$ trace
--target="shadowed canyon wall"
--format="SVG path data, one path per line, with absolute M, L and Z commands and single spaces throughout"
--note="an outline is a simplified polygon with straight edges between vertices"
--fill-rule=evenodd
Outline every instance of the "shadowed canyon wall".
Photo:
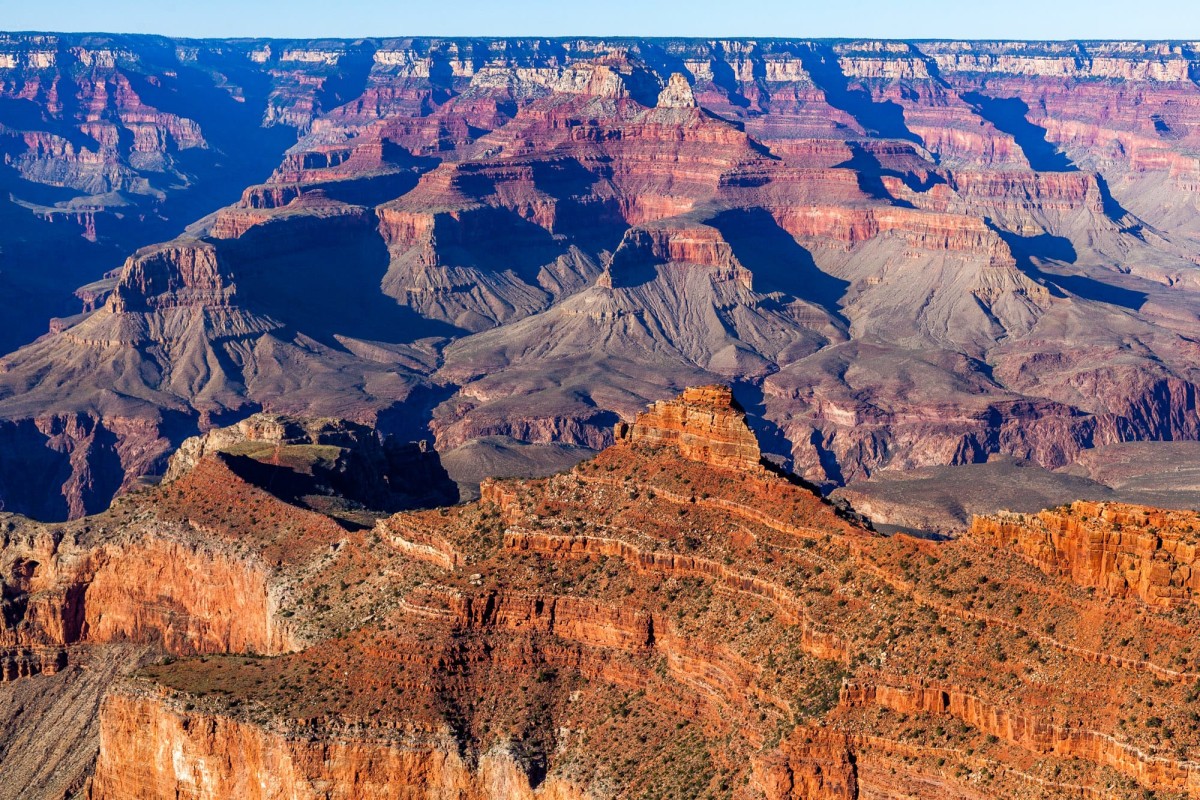
M 12 187 L 0 223 L 15 234 L 0 261 L 0 297 L 41 321 L 0 348 L 18 348 L 0 360 L 0 503 L 53 520 L 90 513 L 164 469 L 169 452 L 185 438 L 260 412 L 345 418 L 448 453 L 489 443 L 538 472 L 539 447 L 601 448 L 613 442 L 613 425 L 688 385 L 731 382 L 771 455 L 826 489 L 888 471 L 976 463 L 998 453 L 1059 469 L 1092 448 L 1130 441 L 1198 439 L 1194 323 L 1198 313 L 1200 96 L 1195 45 L 1181 42 L 936 42 L 575 39 L 373 39 L 317 42 L 179 41 L 152 37 L 9 35 L 0 40 L 0 175 Z M 78 287 L 79 304 L 65 312 L 22 300 L 35 292 L 68 293 Z M 44 274 L 44 262 L 74 265 L 71 275 Z

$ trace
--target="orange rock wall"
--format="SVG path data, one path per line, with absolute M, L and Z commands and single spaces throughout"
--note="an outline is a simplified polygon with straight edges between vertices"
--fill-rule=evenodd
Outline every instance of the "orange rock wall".
M 849 706 L 873 704 L 904 713 L 925 712 L 949 714 L 986 733 L 1036 753 L 1082 759 L 1108 767 L 1136 779 L 1141 785 L 1157 790 L 1182 792 L 1194 796 L 1200 793 L 1200 764 L 1149 755 L 1108 735 L 1095 731 L 1068 727 L 988 703 L 961 687 L 923 687 L 919 688 L 850 684 L 842 689 L 841 702 Z
M 281 653 L 296 647 L 291 631 L 275 616 L 269 571 L 257 562 L 167 538 L 145 537 L 136 542 L 112 542 L 92 548 L 43 536 L 6 567 L 11 574 L 5 578 L 24 597 L 22 613 L 15 626 L 0 629 L 0 646 L 6 654 L 1 672 L 21 675 L 56 669 L 60 665 L 62 648 L 76 643 L 157 642 L 170 652 L 181 655 L 230 652 Z M 16 547 L 5 553 L 11 560 Z
M 349 731 L 330 739 L 311 739 L 226 718 L 182 711 L 159 698 L 117 693 L 106 699 L 102 712 L 99 758 L 89 800 L 415 800 L 434 797 L 473 800 L 502 797 L 517 800 L 573 800 L 583 795 L 552 778 L 535 793 L 511 759 L 499 754 L 484 756 L 475 770 L 462 762 L 450 737 L 413 736 L 397 731 L 391 740 L 358 739 Z
M 616 437 L 643 444 L 676 446 L 685 458 L 721 467 L 758 471 L 761 454 L 757 441 L 737 413 L 731 410 L 732 394 L 728 387 L 713 386 L 686 389 L 678 401 L 660 401 L 638 416 L 634 424 L 618 423 Z
M 1194 600 L 1200 595 L 1200 515 L 1117 504 L 1077 502 L 1065 509 L 1049 510 L 1033 515 L 1004 514 L 973 519 L 970 533 L 1001 547 L 1011 547 L 1049 574 L 1064 575 L 1080 585 L 1097 587 L 1117 596 L 1131 596 L 1161 607 Z
M 105 554 L 105 563 L 94 574 L 84 594 L 84 640 L 98 642 L 160 639 L 168 651 L 181 654 L 239 652 L 274 654 L 292 649 L 294 644 L 287 629 L 275 618 L 268 574 L 260 565 L 166 540 L 150 540 L 137 546 Z

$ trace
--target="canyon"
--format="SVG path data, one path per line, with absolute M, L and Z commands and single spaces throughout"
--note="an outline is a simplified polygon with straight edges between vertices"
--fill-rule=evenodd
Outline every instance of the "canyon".
M 314 510 L 266 491 L 232 451 L 254 442 L 348 435 L 359 429 L 326 421 L 261 420 L 188 445 L 162 485 L 128 494 L 100 515 L 55 525 L 6 516 L 0 562 L 4 600 L 0 713 L 8 714 L 0 748 L 0 796 L 113 800 L 166 798 L 591 797 L 871 798 L 876 797 L 1200 797 L 1200 725 L 1194 712 L 1200 667 L 1191 632 L 1200 621 L 1194 568 L 1200 539 L 1200 513 L 1103 503 L 1077 503 L 1038 514 L 982 517 L 951 541 L 881 535 L 762 458 L 745 416 L 728 387 L 706 385 L 652 405 L 618 430 L 613 446 L 553 477 L 486 480 L 474 502 L 376 515 L 372 524 Z M 95 716 L 80 730 L 49 698 Z
M 1200 797 L 1200 133 L 1200 42 L 1047 42 L 574 38 L 179 39 L 115 34 L 0 33 L 0 541 L 0 800 L 358 800 L 428 798 L 821 800 Z
M 1028 42 L 556 39 L 181 40 L 143 36 L 6 33 L 0 41 L 0 181 L 9 191 L 0 206 L 0 300 L 15 312 L 0 345 L 0 506 L 48 521 L 83 517 L 162 475 L 182 441 L 261 413 L 346 419 L 438 453 L 465 498 L 487 477 L 479 459 L 508 475 L 547 475 L 613 443 L 613 425 L 693 384 L 730 383 L 772 459 L 825 491 L 877 492 L 873 479 L 1010 458 L 1050 471 L 1071 471 L 1096 448 L 1200 439 L 1195 370 L 1200 217 L 1200 45 L 1184 42 Z M 892 522 L 948 526 L 947 518 L 898 509 Z

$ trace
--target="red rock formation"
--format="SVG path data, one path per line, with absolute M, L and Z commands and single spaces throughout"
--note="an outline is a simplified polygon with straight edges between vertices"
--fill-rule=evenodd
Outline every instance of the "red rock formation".
M 182 241 L 143 252 L 127 260 L 119 281 L 108 302 L 109 311 L 117 314 L 132 311 L 143 311 L 180 305 L 229 305 L 235 290 L 228 268 L 221 269 L 216 249 L 210 243 Z
M 1051 754 L 1071 758 L 1080 758 L 1136 777 L 1139 782 L 1166 791 L 1178 791 L 1189 797 L 1200 793 L 1200 768 L 1196 764 L 1151 756 L 1108 735 L 1088 730 L 1076 730 L 1044 722 L 1030 716 L 996 707 L 960 688 L 925 687 L 913 689 L 887 686 L 862 686 L 850 684 L 843 687 L 841 702 L 847 706 L 874 705 L 905 713 L 928 712 L 951 715 L 988 734 L 1041 754 Z
M 0 422 L 0 438 L 7 453 L 24 453 L 24 458 L 0 462 L 0 484 L 7 509 L 27 513 L 39 519 L 59 519 L 82 516 L 105 507 L 113 496 L 136 486 L 140 475 L 160 471 L 170 451 L 171 442 L 165 437 L 161 421 L 114 415 L 98 420 L 95 414 L 74 413 L 42 415 L 16 422 Z
M 655 403 L 632 423 L 617 423 L 616 439 L 654 446 L 672 446 L 685 458 L 719 467 L 755 472 L 760 469 L 761 452 L 754 436 L 746 426 L 743 412 L 733 399 L 730 388 L 720 385 L 689 389 L 674 400 Z
M 149 518 L 135 525 L 128 522 L 128 511 L 114 512 L 68 534 L 33 531 L 9 542 L 3 553 L 4 595 L 14 603 L 0 634 L 0 647 L 9 650 L 17 674 L 62 667 L 65 647 L 79 643 L 152 642 L 176 654 L 244 652 L 267 654 L 285 652 L 298 646 L 286 620 L 279 616 L 273 570 L 293 550 L 315 541 L 337 541 L 342 530 L 322 517 L 290 507 L 261 491 L 248 486 L 222 463 L 210 458 L 173 483 Z M 206 495 L 218 488 L 225 499 L 242 503 L 256 521 L 260 515 L 290 540 L 274 548 L 267 544 L 253 556 L 238 552 L 234 540 L 221 541 L 222 533 L 233 520 L 222 514 L 219 523 Z M 299 521 L 289 522 L 276 515 L 281 513 Z
M 860 796 L 856 767 L 853 754 L 845 738 L 819 729 L 797 729 L 779 749 L 769 757 L 755 763 L 752 784 L 766 796 L 783 800 L 800 800 L 804 798 L 819 798 L 823 800 L 853 800 Z
M 7 517 L 2 555 L 5 668 L 23 686 L 39 658 L 48 672 L 63 664 L 47 642 L 65 637 L 63 587 L 84 563 L 104 564 L 78 593 L 83 647 L 152 635 L 183 657 L 150 664 L 114 686 L 100 711 L 99 756 L 90 790 L 95 798 L 271 796 L 277 791 L 351 798 L 400 794 L 577 798 L 602 790 L 620 797 L 652 786 L 684 798 L 718 792 L 737 798 L 980 797 L 1137 797 L 1145 790 L 1200 797 L 1195 764 L 1187 755 L 1198 734 L 1188 715 L 1200 669 L 1184 632 L 1196 623 L 1196 604 L 1133 606 L 1090 593 L 1064 569 L 1014 559 L 1008 543 L 1017 518 L 979 521 L 973 534 L 948 542 L 877 536 L 841 518 L 815 495 L 750 459 L 751 435 L 728 390 L 705 386 L 647 411 L 614 446 L 570 472 L 544 479 L 486 482 L 479 503 L 395 515 L 366 530 L 348 530 L 324 516 L 292 506 L 244 482 L 210 454 L 164 486 L 130 497 L 109 513 L 56 528 Z M 1167 533 L 1157 557 L 1133 540 L 1115 558 L 1132 575 L 1136 560 L 1184 559 L 1182 535 L 1193 514 L 1080 504 L 1074 513 L 1124 524 L 1149 519 Z M 277 656 L 219 655 L 247 645 L 254 635 Z M 1053 558 L 1029 536 L 1026 549 L 1037 559 Z M 124 582 L 104 572 L 119 556 Z M 1060 539 L 1093 523 L 1064 525 Z
M 462 760 L 451 737 L 423 741 L 324 743 L 248 725 L 221 716 L 205 717 L 164 706 L 158 698 L 110 696 L 103 709 L 100 746 L 105 755 L 91 784 L 90 797 L 97 800 L 137 797 L 147 800 L 169 800 L 184 792 L 198 800 L 236 797 L 257 800 L 287 795 L 304 796 L 320 790 L 331 798 L 394 797 L 398 790 L 464 798 L 549 798 L 571 800 L 584 796 L 568 784 L 552 779 L 535 794 L 517 765 L 502 753 L 484 757 L 474 768 Z
M 56 647 L 0 647 L 0 683 L 9 682 L 22 678 L 40 675 L 47 676 L 55 674 L 67 664 L 67 656 L 63 649 Z
M 15 270 L 32 290 L 25 299 L 35 326 L 21 317 L 0 334 L 0 347 L 8 351 L 42 334 L 46 317 L 62 314 L 73 287 L 93 281 L 126 255 L 175 234 L 191 221 L 217 209 L 218 203 L 268 175 L 291 142 L 262 127 L 269 88 L 246 71 L 246 45 L 175 43 L 167 40 L 96 35 L 5 35 L 0 42 L 0 96 L 6 104 L 0 123 L 0 165 L 12 194 L 0 212 L 0 228 L 8 242 L 5 271 Z M 267 84 L 281 79 L 264 75 Z
M 1200 516 L 1193 512 L 1170 511 L 1120 504 L 1077 502 L 1067 507 L 1028 515 L 1007 514 L 973 519 L 969 533 L 997 546 L 1010 547 L 1048 573 L 1067 577 L 1080 585 L 1100 588 L 1118 597 L 1134 596 L 1149 604 L 1168 607 L 1182 602 L 1195 601 L 1200 587 L 1200 575 L 1197 571 L 1197 552 L 1200 547 Z

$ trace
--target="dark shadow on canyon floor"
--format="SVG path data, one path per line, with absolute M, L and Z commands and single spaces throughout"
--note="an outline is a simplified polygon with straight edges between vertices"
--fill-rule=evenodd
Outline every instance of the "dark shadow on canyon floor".
M 1032 168 L 1038 171 L 1057 172 L 1078 171 L 1078 167 L 1054 145 L 1047 140 L 1047 130 L 1028 121 L 1029 105 L 1019 98 L 994 98 L 975 91 L 962 94 L 962 99 L 971 104 L 978 114 L 1002 132 L 1011 135 L 1021 149 Z
M 724 212 L 708 221 L 730 245 L 735 256 L 752 273 L 754 290 L 766 294 L 778 292 L 813 303 L 843 323 L 847 322 L 841 311 L 840 303 L 850 284 L 821 270 L 816 264 L 810 252 L 800 244 L 764 209 L 737 209 Z
M 1046 286 L 1060 297 L 1068 293 L 1080 298 L 1134 310 L 1139 310 L 1149 297 L 1146 293 L 1117 286 L 1080 274 L 1062 274 L 1047 271 L 1038 265 L 1048 262 L 1058 262 L 1065 265 L 1076 264 L 1077 254 L 1072 243 L 1066 238 L 1046 233 L 1035 236 L 1025 237 L 997 228 L 989 222 L 990 227 L 1006 242 L 1016 259 L 1018 268 L 1032 279 Z

